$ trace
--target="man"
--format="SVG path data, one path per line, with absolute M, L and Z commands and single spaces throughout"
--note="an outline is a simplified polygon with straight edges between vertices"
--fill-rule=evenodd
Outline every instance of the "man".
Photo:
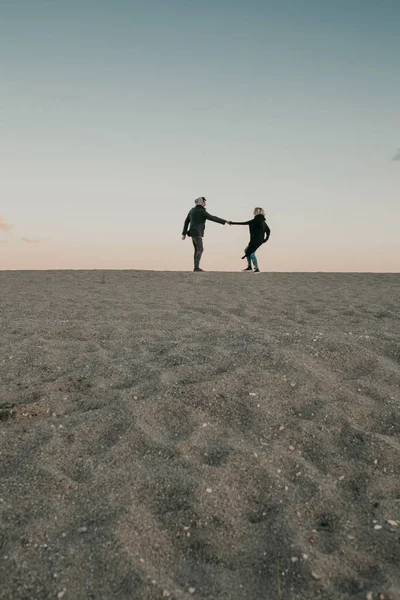
M 229 223 L 231 222 L 211 215 L 206 210 L 206 198 L 200 197 L 195 200 L 195 205 L 189 212 L 184 224 L 182 235 L 182 240 L 186 240 L 186 236 L 191 236 L 194 248 L 194 272 L 200 272 L 204 271 L 200 267 L 200 262 L 203 251 L 203 239 L 205 228 L 205 222 L 208 220 L 222 224 Z

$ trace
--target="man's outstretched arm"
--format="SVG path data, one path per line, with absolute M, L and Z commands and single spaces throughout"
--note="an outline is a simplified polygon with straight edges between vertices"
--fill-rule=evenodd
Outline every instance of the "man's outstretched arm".
M 212 215 L 207 212 L 206 213 L 206 220 L 208 220 L 221 224 L 230 223 L 229 221 L 220 218 Z

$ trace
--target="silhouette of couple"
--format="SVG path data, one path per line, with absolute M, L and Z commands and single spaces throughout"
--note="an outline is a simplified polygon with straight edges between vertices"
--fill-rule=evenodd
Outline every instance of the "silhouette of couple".
M 182 240 L 186 240 L 186 236 L 191 236 L 194 248 L 194 272 L 200 272 L 204 271 L 200 267 L 200 262 L 203 252 L 203 240 L 205 229 L 205 224 L 207 220 L 222 224 L 237 225 L 248 225 L 250 232 L 250 240 L 242 259 L 247 258 L 247 266 L 243 271 L 252 271 L 252 263 L 254 267 L 254 272 L 259 273 L 258 263 L 255 251 L 270 238 L 270 230 L 266 222 L 263 209 L 259 207 L 254 208 L 254 218 L 245 222 L 235 222 L 219 218 L 209 214 L 206 209 L 206 198 L 200 197 L 195 200 L 195 205 L 189 212 L 185 220 L 182 235 Z

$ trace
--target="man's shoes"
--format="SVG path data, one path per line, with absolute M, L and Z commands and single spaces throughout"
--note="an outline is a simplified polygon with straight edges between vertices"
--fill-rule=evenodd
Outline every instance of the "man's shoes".
M 204 272 L 203 269 L 202 269 L 198 267 L 196 269 L 195 267 L 193 271 L 196 272 Z
M 254 269 L 254 273 L 259 273 L 260 271 L 258 268 L 256 269 Z
M 247 266 L 246 268 L 242 270 L 243 272 L 248 271 L 252 271 L 252 267 L 251 266 Z

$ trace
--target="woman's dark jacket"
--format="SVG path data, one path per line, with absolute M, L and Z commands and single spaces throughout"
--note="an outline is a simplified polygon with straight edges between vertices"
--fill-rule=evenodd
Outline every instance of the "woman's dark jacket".
M 254 252 L 264 243 L 269 240 L 270 234 L 270 229 L 267 224 L 264 215 L 258 214 L 251 220 L 244 222 L 232 222 L 231 225 L 248 225 L 250 232 L 250 240 L 249 244 L 246 249 L 245 254 L 246 258 Z

